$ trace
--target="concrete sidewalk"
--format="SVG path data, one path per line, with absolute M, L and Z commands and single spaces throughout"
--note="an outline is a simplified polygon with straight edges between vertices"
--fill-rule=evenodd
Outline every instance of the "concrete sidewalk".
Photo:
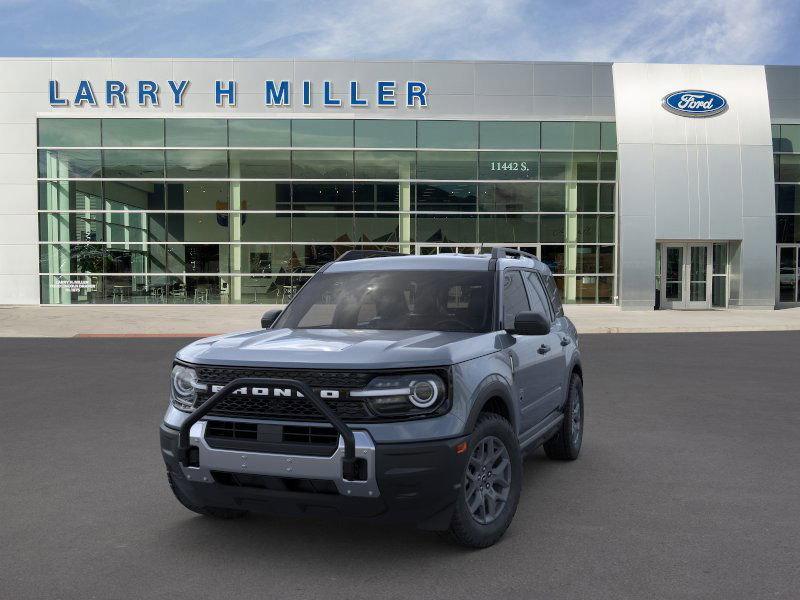
M 218 333 L 258 328 L 262 312 L 275 306 L 265 305 L 151 305 L 77 306 L 0 306 L 0 337 L 144 336 L 182 336 L 196 338 Z M 800 330 L 800 308 L 771 311 L 726 310 L 722 311 L 623 311 L 613 306 L 583 306 L 569 305 L 564 308 L 581 333 L 648 333 Z

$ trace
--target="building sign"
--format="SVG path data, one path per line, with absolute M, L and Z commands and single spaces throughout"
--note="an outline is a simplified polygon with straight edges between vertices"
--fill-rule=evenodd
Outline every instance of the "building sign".
M 683 90 L 671 93 L 664 97 L 662 101 L 662 106 L 668 111 L 682 116 L 693 117 L 707 117 L 719 114 L 727 110 L 728 104 L 725 98 L 718 94 L 712 92 L 700 90 Z
M 102 85 L 94 85 L 90 80 L 81 80 L 74 93 L 67 94 L 61 93 L 58 80 L 49 80 L 49 104 L 54 107 L 69 106 L 88 106 L 125 107 L 132 103 L 142 107 L 165 105 L 182 106 L 187 95 L 192 93 L 190 80 L 168 80 L 165 85 L 149 80 L 138 80 L 129 86 L 127 82 L 107 79 Z M 359 82 L 351 80 L 345 89 L 335 89 L 332 81 L 326 80 L 317 84 L 310 81 L 303 81 L 293 90 L 293 82 L 286 80 L 265 80 L 263 87 L 263 102 L 265 107 L 280 106 L 291 106 L 293 102 L 308 107 L 317 104 L 327 107 L 367 107 L 370 103 Z M 403 93 L 405 106 L 411 108 L 428 106 L 427 83 L 420 81 L 399 82 L 391 80 L 375 81 L 373 85 L 375 104 L 380 107 L 394 107 L 400 104 L 397 95 Z M 239 82 L 216 80 L 212 89 L 199 91 L 203 93 L 213 93 L 217 106 L 236 107 Z M 315 100 L 315 91 L 321 98 Z

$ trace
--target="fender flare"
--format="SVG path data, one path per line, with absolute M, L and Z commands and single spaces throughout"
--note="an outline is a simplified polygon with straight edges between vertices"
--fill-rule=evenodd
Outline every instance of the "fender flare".
M 513 430 L 517 432 L 517 422 L 518 418 L 517 411 L 513 401 L 510 387 L 506 380 L 499 376 L 495 375 L 484 380 L 479 386 L 472 404 L 465 426 L 465 432 L 468 433 L 472 432 L 483 409 L 492 398 L 499 398 L 503 403 L 509 416 Z

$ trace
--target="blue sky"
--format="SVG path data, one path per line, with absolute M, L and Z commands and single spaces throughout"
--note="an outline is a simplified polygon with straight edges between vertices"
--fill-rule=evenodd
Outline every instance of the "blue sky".
M 223 2 L 219 0 L 73 0 L 0 0 L 0 56 L 226 57 L 397 58 L 637 61 L 693 63 L 800 64 L 800 45 L 797 41 L 800 3 L 796 0 L 664 0 L 660 2 L 637 0 L 488 0 L 398 0 L 382 2 L 305 0 Z

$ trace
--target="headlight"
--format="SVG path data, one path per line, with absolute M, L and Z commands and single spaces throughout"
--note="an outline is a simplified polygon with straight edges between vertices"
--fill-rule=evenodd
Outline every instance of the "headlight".
M 349 392 L 351 397 L 365 398 L 373 412 L 381 416 L 411 416 L 432 413 L 441 407 L 446 398 L 446 390 L 444 381 L 436 374 L 411 374 L 406 375 L 375 377 L 365 389 Z
M 197 399 L 197 388 L 199 387 L 197 374 L 194 369 L 180 365 L 175 365 L 172 370 L 171 375 L 171 401 L 174 407 L 180 410 L 191 412 Z

